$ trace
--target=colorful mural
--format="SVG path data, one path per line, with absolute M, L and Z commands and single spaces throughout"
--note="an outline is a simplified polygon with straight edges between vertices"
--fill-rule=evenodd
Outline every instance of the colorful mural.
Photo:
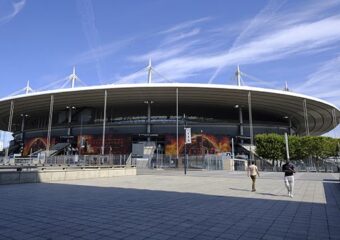
M 130 154 L 131 150 L 132 141 L 131 136 L 125 135 L 106 135 L 105 142 L 105 154 Z M 102 140 L 102 136 L 98 135 L 81 135 L 83 136 L 78 136 L 77 147 L 78 145 L 79 153 L 84 155 L 97 154 L 101 154 Z
M 229 137 L 225 136 L 216 136 L 208 134 L 192 134 L 192 143 L 187 145 L 187 153 L 190 155 L 213 154 L 225 152 L 231 152 L 231 142 Z M 176 136 L 172 135 L 167 135 L 166 138 L 165 154 L 170 155 L 176 155 Z M 185 149 L 184 148 L 184 135 L 179 138 L 179 154 L 184 154 Z
M 23 151 L 23 156 L 26 156 L 39 150 L 45 150 L 46 148 L 47 142 L 47 138 L 45 137 L 36 137 L 38 138 L 33 138 L 27 139 L 26 138 L 25 143 Z M 52 145 L 56 143 L 55 142 L 54 139 L 51 139 L 51 143 Z
M 231 142 L 229 137 L 225 136 L 216 136 L 208 134 L 192 134 L 192 143 L 187 145 L 187 152 L 189 155 L 216 154 L 224 152 L 231 152 Z M 105 144 L 105 154 L 130 154 L 132 150 L 132 136 L 128 135 L 106 135 Z M 83 135 L 77 137 L 73 147 L 78 148 L 77 152 L 82 155 L 90 155 L 101 154 L 102 139 L 102 135 Z M 26 139 L 23 154 L 26 156 L 33 152 L 37 151 L 41 149 L 46 149 L 46 137 L 42 138 L 38 138 Z M 170 155 L 176 155 L 176 135 L 165 135 L 165 154 Z M 184 155 L 184 136 L 179 136 L 179 153 Z M 51 145 L 57 144 L 59 141 L 55 138 L 51 138 Z

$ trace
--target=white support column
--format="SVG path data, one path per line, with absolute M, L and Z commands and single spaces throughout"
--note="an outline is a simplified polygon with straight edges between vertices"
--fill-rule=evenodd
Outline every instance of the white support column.
M 309 128 L 308 112 L 307 107 L 307 103 L 305 98 L 303 101 L 303 108 L 304 116 L 305 124 L 306 136 L 309 136 L 310 135 Z
M 235 153 L 234 142 L 234 138 L 231 139 L 232 147 L 232 158 L 234 161 L 235 157 Z
M 243 136 L 244 135 L 243 120 L 243 115 L 242 108 L 243 107 L 239 106 L 239 119 L 240 123 L 238 124 L 240 124 L 239 131 L 240 136 Z
M 249 90 L 248 95 L 248 102 L 249 118 L 249 123 L 250 139 L 250 160 L 253 161 L 254 159 L 254 157 L 252 149 L 253 143 L 254 145 L 253 138 L 253 131 L 252 114 L 252 106 L 251 97 L 251 93 Z
M 106 125 L 107 105 L 107 90 L 105 90 L 104 95 L 104 111 L 103 116 L 104 114 L 103 119 L 103 130 L 102 141 L 102 145 L 101 154 L 104 155 L 105 151 L 105 139 Z
M 49 118 L 48 124 L 47 137 L 47 144 L 46 148 L 47 152 L 48 152 L 50 148 L 51 136 L 51 132 L 53 116 L 54 100 L 54 95 L 51 95 L 50 97 L 50 101 Z
M 334 109 L 332 109 L 332 117 L 333 119 L 332 120 L 334 128 L 337 127 L 338 123 L 336 117 L 336 110 Z
M 13 119 L 14 107 L 14 101 L 12 100 L 10 104 L 10 112 L 8 124 L 8 128 L 7 131 L 10 132 L 11 132 L 12 123 Z M 7 149 L 6 147 L 5 154 L 5 159 L 9 158 L 8 157 L 9 151 L 9 145 Z
M 28 80 L 27 83 L 25 90 L 25 94 L 28 94 L 33 91 L 31 87 L 30 88 L 30 84 Z
M 237 69 L 237 70 L 235 74 L 236 76 L 237 82 L 237 86 L 241 86 L 241 74 L 240 69 L 238 64 Z
M 148 101 L 147 106 L 147 134 L 149 135 L 147 139 L 148 142 L 150 142 L 151 126 L 151 101 Z
M 285 131 L 285 138 L 286 152 L 287 161 L 289 162 L 290 160 L 289 150 L 288 137 L 287 133 Z
M 152 81 L 152 66 L 151 59 L 149 59 L 148 72 L 148 83 L 150 84 Z
M 70 136 L 71 134 L 71 129 L 72 115 L 72 110 L 73 106 L 69 106 L 68 111 L 68 134 L 66 135 Z M 69 137 L 68 140 L 69 142 Z
M 76 70 L 75 69 L 75 65 L 73 68 L 73 72 L 69 77 L 70 82 L 71 80 L 71 88 L 74 88 L 75 87 L 75 83 L 77 79 Z

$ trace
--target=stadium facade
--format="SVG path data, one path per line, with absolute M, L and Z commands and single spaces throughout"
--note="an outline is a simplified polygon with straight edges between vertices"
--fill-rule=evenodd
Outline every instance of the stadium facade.
M 182 154 L 184 150 L 184 125 L 191 128 L 192 138 L 192 143 L 187 146 L 188 154 L 194 154 L 230 152 L 232 139 L 237 144 L 251 142 L 254 135 L 261 133 L 271 133 L 305 135 L 321 135 L 335 128 L 339 124 L 340 112 L 337 107 L 323 100 L 285 90 L 278 90 L 241 86 L 206 84 L 165 83 L 150 83 L 142 84 L 105 85 L 85 87 L 75 87 L 72 83 L 72 88 L 52 90 L 40 92 L 28 92 L 19 95 L 7 97 L 0 100 L 0 129 L 12 132 L 14 137 L 9 153 L 21 152 L 25 156 L 40 149 L 50 149 L 58 143 L 70 143 L 79 154 L 128 154 L 132 152 L 133 144 L 144 142 L 153 143 L 161 153 L 172 155 Z

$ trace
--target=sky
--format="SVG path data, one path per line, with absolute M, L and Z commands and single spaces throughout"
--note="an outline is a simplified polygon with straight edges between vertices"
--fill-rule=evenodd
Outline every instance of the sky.
M 153 82 L 172 82 L 226 84 L 236 84 L 234 74 L 238 64 L 243 74 L 243 85 L 279 89 L 283 89 L 286 82 L 291 91 L 321 98 L 340 108 L 340 0 L 277 1 L 219 0 L 103 0 L 97 1 L 83 0 L 0 0 L 0 98 L 15 93 L 19 93 L 29 80 L 32 89 L 38 91 L 70 86 L 67 81 L 74 65 L 79 79 L 78 86 L 85 85 L 139 83 L 148 81 L 146 68 L 151 58 L 154 71 Z M 333 137 L 340 137 L 340 128 L 327 134 Z

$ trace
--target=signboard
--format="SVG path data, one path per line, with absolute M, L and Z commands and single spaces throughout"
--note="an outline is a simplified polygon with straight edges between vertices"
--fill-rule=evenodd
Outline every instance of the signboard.
M 74 139 L 74 136 L 70 136 L 66 135 L 68 136 L 61 136 L 58 138 L 63 139 Z
M 185 128 L 185 144 L 191 144 L 192 143 L 191 140 L 191 128 Z
M 150 133 L 141 133 L 143 134 L 138 134 L 138 136 L 145 137 L 158 137 L 159 135 L 160 134 Z

